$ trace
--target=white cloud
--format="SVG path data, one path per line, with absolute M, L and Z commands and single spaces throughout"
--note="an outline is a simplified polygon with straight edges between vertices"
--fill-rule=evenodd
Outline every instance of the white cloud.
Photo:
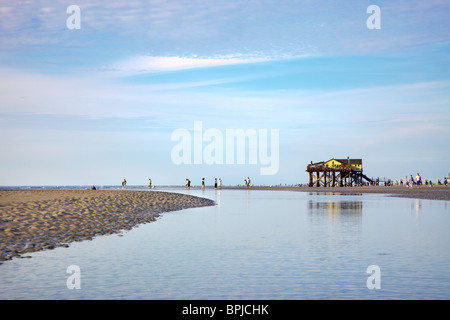
M 153 72 L 172 71 L 188 69 L 211 67 L 259 62 L 270 60 L 268 58 L 246 57 L 239 55 L 234 56 L 220 56 L 203 58 L 195 57 L 182 57 L 174 56 L 170 57 L 158 56 L 137 56 L 118 63 L 113 68 L 114 70 L 127 73 L 146 72 Z

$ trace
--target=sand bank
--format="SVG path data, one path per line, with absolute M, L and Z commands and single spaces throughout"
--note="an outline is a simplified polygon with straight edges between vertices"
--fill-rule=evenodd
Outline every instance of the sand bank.
M 276 186 L 272 187 L 262 186 L 253 186 L 250 190 L 275 190 L 296 191 L 303 192 L 326 193 L 332 193 L 337 195 L 342 194 L 353 194 L 374 193 L 385 194 L 390 196 L 420 199 L 439 200 L 446 200 L 450 201 L 450 186 L 441 186 L 437 185 L 431 187 L 423 185 L 419 187 L 409 188 L 405 186 L 377 186 L 355 187 L 330 187 L 326 188 L 322 187 L 292 187 Z M 223 189 L 248 189 L 245 187 L 223 187 Z
M 35 191 L 0 191 L 0 261 L 22 256 L 27 253 L 64 246 L 68 246 L 70 242 L 76 241 L 89 240 L 98 235 L 119 233 L 123 230 L 128 230 L 140 224 L 154 221 L 161 213 L 189 208 L 215 205 L 212 200 L 182 194 L 152 191 L 92 190 L 37 190 Z

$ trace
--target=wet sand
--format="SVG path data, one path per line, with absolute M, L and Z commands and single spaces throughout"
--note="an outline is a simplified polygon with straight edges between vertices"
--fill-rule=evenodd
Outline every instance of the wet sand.
M 69 246 L 70 242 L 77 241 L 90 240 L 94 237 L 100 235 L 119 233 L 124 230 L 128 230 L 140 224 L 154 221 L 161 213 L 189 208 L 215 205 L 213 200 L 175 193 L 153 191 L 93 190 L 52 190 L 18 191 L 0 191 L 0 261 L 9 260 L 15 257 L 27 257 L 26 253 Z
M 376 186 L 354 187 L 309 187 L 303 186 L 299 187 L 279 186 L 270 187 L 264 186 L 254 186 L 249 190 L 280 190 L 291 191 L 306 192 L 336 194 L 336 195 L 343 194 L 355 194 L 372 193 L 385 194 L 390 196 L 420 199 L 439 200 L 446 200 L 450 201 L 450 186 L 436 185 L 431 187 L 424 185 L 419 187 L 409 188 L 405 186 Z M 249 189 L 245 187 L 224 187 L 224 189 Z

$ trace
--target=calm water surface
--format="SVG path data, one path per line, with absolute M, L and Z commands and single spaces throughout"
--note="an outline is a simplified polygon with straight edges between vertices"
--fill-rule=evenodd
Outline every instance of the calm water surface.
M 197 208 L 163 214 L 156 222 L 143 225 L 119 235 L 100 236 L 91 241 L 73 243 L 69 247 L 31 254 L 32 259 L 17 259 L 0 264 L 0 299 L 278 299 L 450 299 L 450 202 L 394 198 L 376 194 L 358 195 L 343 195 L 280 191 L 238 190 L 202 190 L 165 189 L 172 191 L 207 197 L 216 201 L 216 207 Z M 70 265 L 79 265 L 81 273 L 81 290 L 68 290 L 66 283 L 70 274 L 65 272 Z M 380 289 L 368 290 L 366 283 L 368 278 L 367 267 L 377 265 L 380 269 Z

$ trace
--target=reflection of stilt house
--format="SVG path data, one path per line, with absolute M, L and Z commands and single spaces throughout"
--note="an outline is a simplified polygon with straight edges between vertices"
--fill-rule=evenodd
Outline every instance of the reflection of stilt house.
M 349 186 L 361 184 L 365 181 L 372 183 L 373 181 L 363 174 L 362 163 L 362 159 L 333 159 L 323 162 L 312 163 L 308 165 L 306 170 L 309 174 L 309 186 L 312 187 L 321 187 L 319 186 L 328 187 Z
M 323 201 L 309 200 L 308 207 L 309 213 L 316 215 L 321 215 L 325 213 L 330 217 L 338 217 L 344 215 L 349 218 L 355 222 L 361 222 L 360 218 L 362 214 L 362 201 Z

